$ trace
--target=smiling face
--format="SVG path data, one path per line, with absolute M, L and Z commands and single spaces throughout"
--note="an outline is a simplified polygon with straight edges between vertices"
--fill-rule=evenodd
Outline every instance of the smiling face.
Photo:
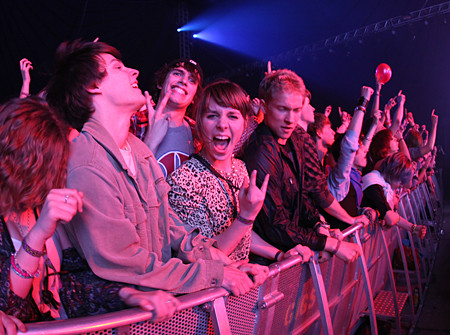
M 202 151 L 213 166 L 220 169 L 225 169 L 231 162 L 233 151 L 243 132 L 245 124 L 245 120 L 240 111 L 231 107 L 225 107 L 218 105 L 216 101 L 211 98 L 207 109 L 202 116 L 202 137 L 204 140 Z
M 188 70 L 181 66 L 171 69 L 166 77 L 162 86 L 160 87 L 161 91 L 160 97 L 164 97 L 167 92 L 171 92 L 170 99 L 169 97 L 168 105 L 171 105 L 177 108 L 186 109 L 192 102 L 197 91 L 199 84 L 199 77 L 197 74 L 189 72 Z
M 109 54 L 100 54 L 101 61 L 100 63 L 106 70 L 106 76 L 96 85 L 97 87 L 93 92 L 101 93 L 102 99 L 108 104 L 112 106 L 123 107 L 133 113 L 145 104 L 145 98 L 138 86 L 137 78 L 139 74 L 139 71 L 126 67 L 120 60 Z
M 277 137 L 278 143 L 284 145 L 291 135 L 296 127 L 300 117 L 304 101 L 304 97 L 302 93 L 297 91 L 286 91 L 282 90 L 273 94 L 272 98 L 268 103 L 264 102 L 263 109 L 265 115 L 264 122 Z

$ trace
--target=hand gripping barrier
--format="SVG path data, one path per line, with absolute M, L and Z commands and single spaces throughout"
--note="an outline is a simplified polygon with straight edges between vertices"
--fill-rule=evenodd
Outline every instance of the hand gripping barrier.
M 407 305 L 412 312 L 411 323 L 415 322 L 416 318 L 414 312 L 412 283 L 407 284 L 407 293 L 398 292 L 394 278 L 391 260 L 395 247 L 399 245 L 403 263 L 403 271 L 408 283 L 410 272 L 414 274 L 415 285 L 419 286 L 419 301 L 423 302 L 423 285 L 427 286 L 433 262 L 431 253 L 436 251 L 434 237 L 430 235 L 430 241 L 424 242 L 414 239 L 410 233 L 402 232 L 396 228 L 384 230 L 378 225 L 371 225 L 365 228 L 360 225 L 350 227 L 343 232 L 345 239 L 351 240 L 359 245 L 361 251 L 357 261 L 347 264 L 333 256 L 328 262 L 319 263 L 317 253 L 309 263 L 303 265 L 300 255 L 271 264 L 269 277 L 264 284 L 243 296 L 237 297 L 230 296 L 225 289 L 215 288 L 177 297 L 181 303 L 176 314 L 167 321 L 156 323 L 150 322 L 153 313 L 134 308 L 98 316 L 27 324 L 27 334 L 95 334 L 99 335 L 152 334 L 270 334 L 352 334 L 362 323 L 362 315 L 369 315 L 371 334 L 378 334 L 376 318 L 394 318 L 398 334 L 401 328 L 401 307 Z M 415 189 L 401 200 L 398 212 L 412 222 L 418 214 L 421 220 L 431 221 L 433 194 L 427 193 L 431 200 L 418 199 L 417 194 L 427 189 Z M 418 246 L 419 253 L 425 253 L 414 261 L 414 270 L 407 269 L 402 240 L 406 239 L 401 236 L 407 236 L 411 246 Z M 386 292 L 390 292 L 392 308 L 388 316 L 379 313 L 380 302 L 387 297 Z M 415 212 L 419 206 L 417 201 L 421 201 L 427 212 Z M 431 227 L 441 229 L 437 223 Z

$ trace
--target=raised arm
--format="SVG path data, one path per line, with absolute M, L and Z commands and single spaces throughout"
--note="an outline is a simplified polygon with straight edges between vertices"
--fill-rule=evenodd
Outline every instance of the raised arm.
M 432 151 L 435 145 L 437 132 L 438 118 L 439 117 L 435 114 L 435 110 L 433 108 L 431 115 L 431 127 L 426 145 L 421 148 L 421 156 L 423 156 Z
M 406 99 L 405 95 L 404 94 L 403 95 L 401 90 L 400 90 L 397 96 L 397 104 L 398 106 L 393 116 L 392 117 L 392 123 L 390 127 L 391 131 L 392 130 L 393 134 L 395 134 L 399 128 L 400 128 L 404 113 L 404 107 Z

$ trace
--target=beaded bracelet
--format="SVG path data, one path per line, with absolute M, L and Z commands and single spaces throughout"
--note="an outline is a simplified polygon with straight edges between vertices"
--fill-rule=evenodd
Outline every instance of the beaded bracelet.
M 245 224 L 250 225 L 254 223 L 254 220 L 249 220 L 244 218 L 240 215 L 238 215 L 237 220 L 238 220 L 242 223 Z
M 26 243 L 25 239 L 23 239 L 22 242 L 22 246 L 26 253 L 27 253 L 32 256 L 36 257 L 40 257 L 44 256 L 46 252 L 45 251 L 38 251 L 32 248 Z
M 16 261 L 14 253 L 11 257 L 11 265 L 14 272 L 20 277 L 26 279 L 32 279 L 40 276 L 40 271 L 38 270 L 33 274 L 31 274 L 27 271 L 21 268 Z

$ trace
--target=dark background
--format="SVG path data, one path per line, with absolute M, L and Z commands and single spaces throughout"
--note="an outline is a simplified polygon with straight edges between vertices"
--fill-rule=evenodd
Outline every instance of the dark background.
M 390 0 L 369 1 L 347 0 L 302 1 L 298 0 L 240 1 L 198 0 L 194 1 L 72 0 L 0 0 L 0 64 L 1 68 L 0 103 L 18 95 L 21 87 L 19 60 L 25 56 L 33 62 L 31 93 L 36 93 L 44 87 L 52 68 L 54 51 L 62 41 L 78 38 L 92 40 L 97 37 L 119 49 L 126 65 L 140 70 L 139 84 L 142 89 L 150 89 L 154 71 L 164 63 L 180 56 L 178 28 L 183 24 L 178 12 L 183 8 L 188 23 L 198 23 L 193 33 L 210 32 L 220 45 L 189 37 L 185 48 L 203 68 L 208 81 L 218 77 L 227 77 L 242 85 L 252 96 L 256 96 L 258 84 L 264 74 L 266 60 L 272 60 L 273 69 L 287 67 L 297 72 L 304 80 L 313 97 L 311 102 L 320 112 L 330 103 L 334 108 L 332 121 L 337 122 L 337 106 L 350 111 L 355 104 L 361 85 L 375 85 L 374 74 L 376 66 L 383 62 L 389 64 L 393 72 L 392 78 L 382 89 L 381 107 L 401 89 L 406 96 L 406 108 L 413 113 L 417 122 L 429 126 L 431 109 L 435 108 L 439 118 L 437 144 L 441 147 L 439 162 L 446 186 L 450 186 L 450 179 L 445 172 L 449 170 L 450 139 L 450 64 L 450 42 L 449 3 L 444 1 Z M 357 38 L 340 43 L 331 43 L 325 47 L 317 47 L 315 51 L 302 51 L 303 47 L 346 32 L 395 17 L 401 17 L 406 23 L 385 30 L 366 33 Z M 411 21 L 411 12 L 442 4 L 441 9 Z

